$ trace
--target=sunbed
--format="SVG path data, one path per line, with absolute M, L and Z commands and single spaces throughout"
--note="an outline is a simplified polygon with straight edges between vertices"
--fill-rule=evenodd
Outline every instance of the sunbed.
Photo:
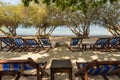
M 83 80 L 88 80 L 88 76 L 98 76 L 99 75 L 103 77 L 104 79 L 105 80 L 109 80 L 109 78 L 107 78 L 107 76 L 112 75 L 117 75 L 117 77 L 120 73 L 120 61 L 99 61 L 95 60 L 91 62 L 76 62 L 77 70 L 77 72 L 75 74 L 76 77 L 81 77 L 82 79 Z
M 47 62 L 46 61 L 44 62 L 37 63 L 31 58 L 27 58 L 29 59 L 18 60 L 20 59 L 14 60 L 0 60 L 0 80 L 2 80 L 2 77 L 6 75 L 14 76 L 16 80 L 19 80 L 21 76 L 36 76 L 37 78 L 37 80 L 42 80 L 43 75 L 44 76 L 48 76 L 48 73 L 46 72 L 45 71 L 46 66 Z M 35 68 L 36 72 L 35 74 L 31 73 L 28 73 L 24 71 L 34 70 Z M 16 75 L 18 76 L 15 77 L 15 76 Z
M 82 44 L 82 40 L 84 39 L 80 38 L 71 38 L 70 45 L 70 47 L 69 47 L 71 51 L 75 50 L 76 48 L 81 49 L 83 48 L 80 48 L 80 44 Z

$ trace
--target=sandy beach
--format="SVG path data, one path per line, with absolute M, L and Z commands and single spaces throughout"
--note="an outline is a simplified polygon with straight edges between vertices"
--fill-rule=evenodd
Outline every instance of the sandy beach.
M 120 52 L 118 51 L 114 52 L 110 51 L 112 52 L 105 52 L 89 50 L 85 51 L 77 51 L 73 52 L 69 50 L 66 46 L 55 47 L 55 43 L 57 42 L 61 42 L 65 43 L 69 45 L 71 37 L 62 37 L 64 36 L 59 37 L 55 36 L 57 37 L 50 37 L 50 38 L 52 45 L 55 48 L 50 49 L 47 53 L 46 50 L 42 50 L 39 52 L 25 52 L 25 51 L 20 52 L 12 51 L 14 52 L 7 51 L 9 52 L 3 51 L 1 51 L 0 54 L 0 58 L 1 60 L 12 59 L 26 59 L 30 57 L 37 62 L 46 61 L 47 61 L 47 65 L 46 70 L 50 75 L 50 71 L 51 61 L 54 59 L 70 59 L 72 63 L 73 69 L 73 80 L 81 80 L 80 78 L 76 78 L 74 75 L 75 72 L 77 71 L 75 63 L 76 61 L 81 62 L 85 62 L 95 60 L 101 61 L 112 60 L 110 61 L 120 60 Z M 58 73 L 59 74 L 55 74 L 55 80 L 69 80 L 67 74 L 63 73 L 62 74 Z M 91 76 L 89 77 L 90 79 L 88 80 L 105 80 L 100 76 Z M 93 37 L 93 38 L 83 40 L 83 42 L 95 42 L 97 39 L 97 37 Z M 36 80 L 35 77 L 21 77 L 20 80 Z M 4 76 L 6 77 L 3 77 L 3 80 L 14 80 L 14 77 L 6 76 L 8 77 Z M 117 76 L 109 76 L 111 77 L 107 77 L 111 80 L 120 80 Z M 50 80 L 50 77 L 46 78 L 43 78 L 43 80 Z M 9 77 L 9 79 L 7 78 Z

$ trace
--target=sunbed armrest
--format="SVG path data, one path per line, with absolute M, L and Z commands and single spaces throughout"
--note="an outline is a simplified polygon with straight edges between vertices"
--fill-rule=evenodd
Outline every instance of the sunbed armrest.
M 42 74 L 43 72 L 43 75 L 48 76 L 50 75 L 45 71 L 44 67 L 45 68 L 47 63 L 47 61 L 45 65 L 42 69 L 39 65 L 40 64 L 38 64 L 35 62 L 33 62 L 35 61 L 30 58 L 28 58 L 29 62 L 31 65 L 32 66 L 39 70 Z
M 85 72 L 92 67 L 96 65 L 97 65 L 97 60 L 95 60 L 89 63 L 82 69 L 78 69 L 78 70 L 75 74 L 75 76 L 79 76 L 79 74 L 80 74 L 85 71 Z M 78 62 L 75 63 L 78 64 Z

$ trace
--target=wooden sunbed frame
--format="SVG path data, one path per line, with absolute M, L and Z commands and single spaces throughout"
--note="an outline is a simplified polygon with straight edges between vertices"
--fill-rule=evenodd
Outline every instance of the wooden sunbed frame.
M 89 76 L 88 71 L 89 69 L 95 67 L 95 66 L 99 66 L 104 64 L 109 65 L 117 64 L 120 65 L 120 61 L 99 61 L 95 60 L 91 62 L 77 62 L 76 61 L 77 69 L 78 69 L 76 73 L 75 74 L 76 77 L 81 77 L 82 79 L 83 80 L 88 80 L 88 74 Z M 118 67 L 113 73 L 109 74 L 110 73 L 106 74 L 102 74 L 104 75 L 100 74 L 96 74 L 93 76 L 98 75 L 100 75 L 105 79 L 103 80 L 110 80 L 107 78 L 107 74 L 108 76 L 111 75 L 115 75 L 119 76 L 120 72 L 120 67 Z M 77 65 L 80 64 L 86 64 L 87 63 L 87 65 L 83 68 L 81 68 Z M 83 73 L 84 73 L 84 74 L 83 75 Z M 91 73 L 91 75 L 92 75 L 92 74 Z
M 35 50 L 39 51 L 41 47 L 40 46 L 38 42 L 37 43 L 36 39 L 32 38 L 23 38 L 24 42 L 24 44 L 25 42 L 29 50 L 29 48 L 35 49 L 34 50 L 35 52 Z M 27 42 L 30 41 L 31 41 L 31 43 Z M 36 44 L 33 44 L 34 43 Z
M 96 42 L 95 43 L 90 45 L 90 48 L 94 50 L 96 49 L 99 50 L 103 49 L 108 50 L 109 42 L 110 38 L 98 38 Z M 99 45 L 98 42 L 101 40 L 106 40 L 106 41 L 103 45 Z
M 79 48 L 80 50 L 80 44 L 82 44 L 82 42 L 83 38 L 71 38 L 70 43 L 70 47 L 68 48 L 72 51 L 74 51 L 75 48 Z M 79 41 L 77 45 L 78 46 L 73 46 L 72 43 L 72 41 L 75 39 L 79 39 Z M 82 48 L 81 47 L 81 49 L 82 49 Z
M 15 70 L 16 71 L 12 70 L 9 70 L 5 71 L 0 69 L 0 80 L 2 80 L 2 77 L 5 75 L 10 75 L 14 76 L 17 75 L 15 79 L 15 80 L 19 80 L 20 76 L 37 76 L 37 80 L 42 80 L 43 75 L 44 76 L 48 76 L 48 73 L 46 72 L 45 71 L 46 66 L 47 62 L 43 62 L 38 64 L 39 63 L 36 63 L 33 59 L 29 58 L 28 59 L 20 60 L 0 60 L 0 65 L 5 64 L 16 64 L 14 63 L 21 64 L 29 64 L 29 66 L 30 66 L 37 70 L 36 74 L 25 74 L 24 71 L 25 71 L 23 67 L 22 70 L 17 70 L 19 71 Z M 39 64 L 42 64 L 42 66 L 39 66 Z
M 1 38 L 0 36 L 1 46 L 1 50 L 7 47 L 9 48 L 7 51 L 11 50 L 14 46 L 14 43 L 12 42 L 12 38 L 3 36 Z M 8 42 L 2 39 L 7 39 L 11 42 Z M 5 46 L 2 45 L 2 41 L 5 45 Z
M 41 38 L 37 38 L 39 43 L 39 46 L 40 44 L 43 49 L 48 48 L 47 51 L 47 52 L 52 48 L 51 39 L 50 41 L 49 37 L 45 37 Z M 45 46 L 44 43 L 40 40 L 43 39 L 47 39 L 49 44 L 49 46 Z
M 27 45 L 24 41 L 22 37 L 14 37 L 12 38 L 14 45 L 14 46 L 12 50 L 12 51 L 19 48 L 20 49 L 22 49 L 19 51 L 24 51 L 22 50 L 27 51 L 28 50 L 28 46 Z M 22 41 L 20 42 L 18 42 L 17 40 L 17 42 L 13 39 L 20 39 Z M 23 44 L 21 47 L 21 43 Z
M 120 49 L 120 37 L 111 37 L 109 43 L 109 49 Z M 118 39 L 118 41 L 111 45 L 111 43 L 110 42 L 115 39 Z

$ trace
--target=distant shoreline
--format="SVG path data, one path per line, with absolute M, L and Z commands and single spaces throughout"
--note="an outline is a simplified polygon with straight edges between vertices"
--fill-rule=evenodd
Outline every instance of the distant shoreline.
M 91 35 L 88 37 L 111 37 L 113 35 Z M 51 37 L 65 37 L 63 36 L 68 37 L 74 37 L 74 35 L 51 35 Z M 29 36 L 36 36 L 34 35 L 16 35 L 19 36 L 24 36 L 22 37 Z M 0 34 L 0 36 L 5 36 L 2 34 Z

